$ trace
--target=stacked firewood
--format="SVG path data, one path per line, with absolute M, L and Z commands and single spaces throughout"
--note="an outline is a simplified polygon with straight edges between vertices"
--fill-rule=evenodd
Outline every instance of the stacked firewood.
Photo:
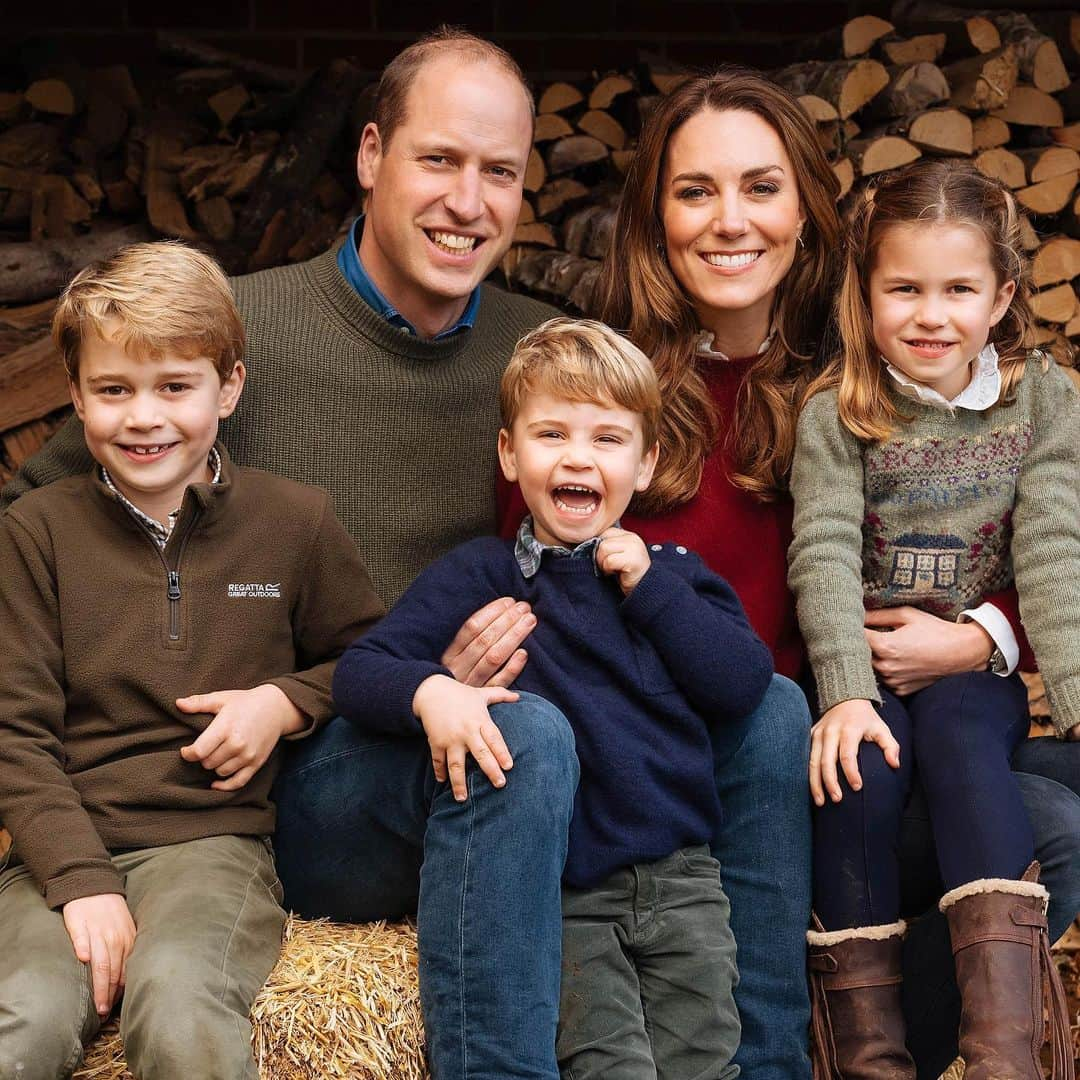
M 802 44 L 803 61 L 773 72 L 773 78 L 796 95 L 815 125 L 846 197 L 872 176 L 928 155 L 964 156 L 1011 187 L 1027 213 L 1025 243 L 1031 256 L 1039 341 L 1065 363 L 1071 355 L 1068 340 L 1080 341 L 1080 305 L 1073 280 L 1080 274 L 1080 32 L 1080 13 L 1036 22 L 1031 16 L 1008 12 L 980 14 L 916 0 L 896 4 L 892 22 L 868 14 Z M 535 150 L 526 183 L 527 201 L 505 269 L 512 284 L 587 311 L 591 290 L 611 234 L 621 181 L 640 123 L 659 94 L 667 93 L 688 75 L 647 60 L 634 70 L 581 87 L 555 83 L 540 96 Z
M 358 207 L 354 160 L 359 133 L 370 114 L 372 92 L 349 61 L 336 61 L 298 85 L 293 74 L 164 35 L 158 42 L 163 64 L 154 80 L 134 79 L 126 67 L 43 71 L 19 93 L 0 93 L 0 306 L 0 341 L 0 483 L 42 442 L 68 398 L 44 333 L 51 299 L 80 266 L 127 240 L 174 235 L 203 246 L 236 274 L 308 258 L 329 246 Z M 1029 214 L 1024 233 L 1032 259 L 1040 342 L 1068 364 L 1070 339 L 1080 343 L 1080 189 L 1080 14 L 975 13 L 922 0 L 898 0 L 891 21 L 866 15 L 802 44 L 800 61 L 772 74 L 799 99 L 813 121 L 846 196 L 874 175 L 925 155 L 961 155 L 1009 185 Z M 658 101 L 689 74 L 644 53 L 623 71 L 540 87 L 534 146 L 528 164 L 522 213 L 502 269 L 509 287 L 537 294 L 573 311 L 590 312 L 593 287 L 614 226 L 615 207 L 643 120 Z

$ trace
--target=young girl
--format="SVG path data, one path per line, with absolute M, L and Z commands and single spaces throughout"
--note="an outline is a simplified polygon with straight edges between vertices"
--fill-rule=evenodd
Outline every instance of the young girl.
M 1030 325 L 1016 205 L 1009 192 L 965 163 L 939 160 L 900 169 L 866 192 L 851 221 L 838 313 L 843 354 L 813 386 L 799 424 L 792 485 L 796 508 L 789 577 L 817 683 L 821 718 L 813 728 L 809 778 L 815 803 L 815 929 L 808 934 L 813 988 L 815 1077 L 915 1078 L 900 1011 L 901 891 L 898 840 L 902 812 L 915 782 L 925 790 L 945 892 L 940 904 L 948 920 L 963 1007 L 959 1039 L 968 1080 L 1042 1080 L 1043 992 L 1049 995 L 1055 1077 L 1074 1076 L 1063 993 L 1050 955 L 1045 922 L 1046 889 L 1038 883 L 1031 831 L 1008 758 L 1029 730 L 1026 694 L 1018 675 L 1002 677 L 993 670 L 949 676 L 899 698 L 876 682 L 864 626 L 865 610 L 910 605 L 950 619 L 1015 581 L 1025 626 L 1043 673 L 1059 736 L 1080 736 L 1080 496 L 1080 396 L 1060 368 L 1024 348 Z

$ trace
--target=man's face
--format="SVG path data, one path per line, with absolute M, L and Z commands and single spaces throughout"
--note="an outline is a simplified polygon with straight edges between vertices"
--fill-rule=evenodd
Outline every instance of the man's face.
M 520 209 L 524 174 L 531 145 L 532 119 L 526 92 L 515 78 L 494 64 L 445 55 L 426 64 L 418 73 L 407 95 L 405 117 L 384 145 L 374 124 L 364 130 L 358 157 L 358 177 L 370 195 L 359 256 L 378 288 L 424 336 L 431 336 L 452 325 L 464 310 L 469 295 L 508 249 Z

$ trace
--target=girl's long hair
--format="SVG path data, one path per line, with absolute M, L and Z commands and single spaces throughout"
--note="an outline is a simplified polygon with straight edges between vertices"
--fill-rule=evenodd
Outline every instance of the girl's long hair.
M 842 343 L 839 354 L 805 392 L 807 398 L 822 389 L 838 387 L 838 412 L 843 423 L 856 437 L 866 441 L 883 441 L 905 418 L 887 392 L 891 381 L 874 340 L 869 294 L 869 280 L 882 239 L 890 226 L 916 224 L 967 224 L 979 229 L 986 238 L 998 287 L 1012 280 L 1017 286 L 1008 311 L 991 331 L 989 339 L 997 349 L 1002 377 L 1001 401 L 1010 400 L 1022 375 L 1032 336 L 1033 325 L 1027 264 L 1023 255 L 1020 213 L 1013 195 L 1002 184 L 978 171 L 965 160 L 923 160 L 889 173 L 865 189 L 852 208 L 848 220 L 841 282 L 836 305 L 836 319 Z
M 793 164 L 805 224 L 793 264 L 777 290 L 772 318 L 776 333 L 770 345 L 748 370 L 734 416 L 723 418 L 734 464 L 733 482 L 765 502 L 784 490 L 794 448 L 795 408 L 829 318 L 835 252 L 839 245 L 839 223 L 835 205 L 840 187 L 817 138 L 813 124 L 794 98 L 759 72 L 729 65 L 710 75 L 692 78 L 661 100 L 644 125 L 627 177 L 612 241 L 596 289 L 598 317 L 626 333 L 654 361 L 664 402 L 660 433 L 661 457 L 651 486 L 635 503 L 635 509 L 655 514 L 691 500 L 699 488 L 705 458 L 717 445 L 721 426 L 695 351 L 700 327 L 692 304 L 666 259 L 660 204 L 665 157 L 671 138 L 681 125 L 703 110 L 740 110 L 757 115 L 776 131 Z

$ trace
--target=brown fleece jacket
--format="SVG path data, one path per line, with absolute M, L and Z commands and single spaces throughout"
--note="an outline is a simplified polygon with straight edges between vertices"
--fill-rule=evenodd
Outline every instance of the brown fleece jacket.
M 383 612 L 353 542 L 336 518 L 327 492 L 259 471 L 233 467 L 221 446 L 223 483 L 191 486 L 164 553 L 93 472 L 29 492 L 0 521 L 0 625 L 15 629 L 0 655 L 0 816 L 52 908 L 83 896 L 125 890 L 107 854 L 111 850 L 162 845 L 222 834 L 271 834 L 275 824 L 269 796 L 278 753 L 239 791 L 212 791 L 213 773 L 179 755 L 213 717 L 179 712 L 176 697 L 271 683 L 283 690 L 314 726 L 332 716 L 329 686 L 337 656 Z

